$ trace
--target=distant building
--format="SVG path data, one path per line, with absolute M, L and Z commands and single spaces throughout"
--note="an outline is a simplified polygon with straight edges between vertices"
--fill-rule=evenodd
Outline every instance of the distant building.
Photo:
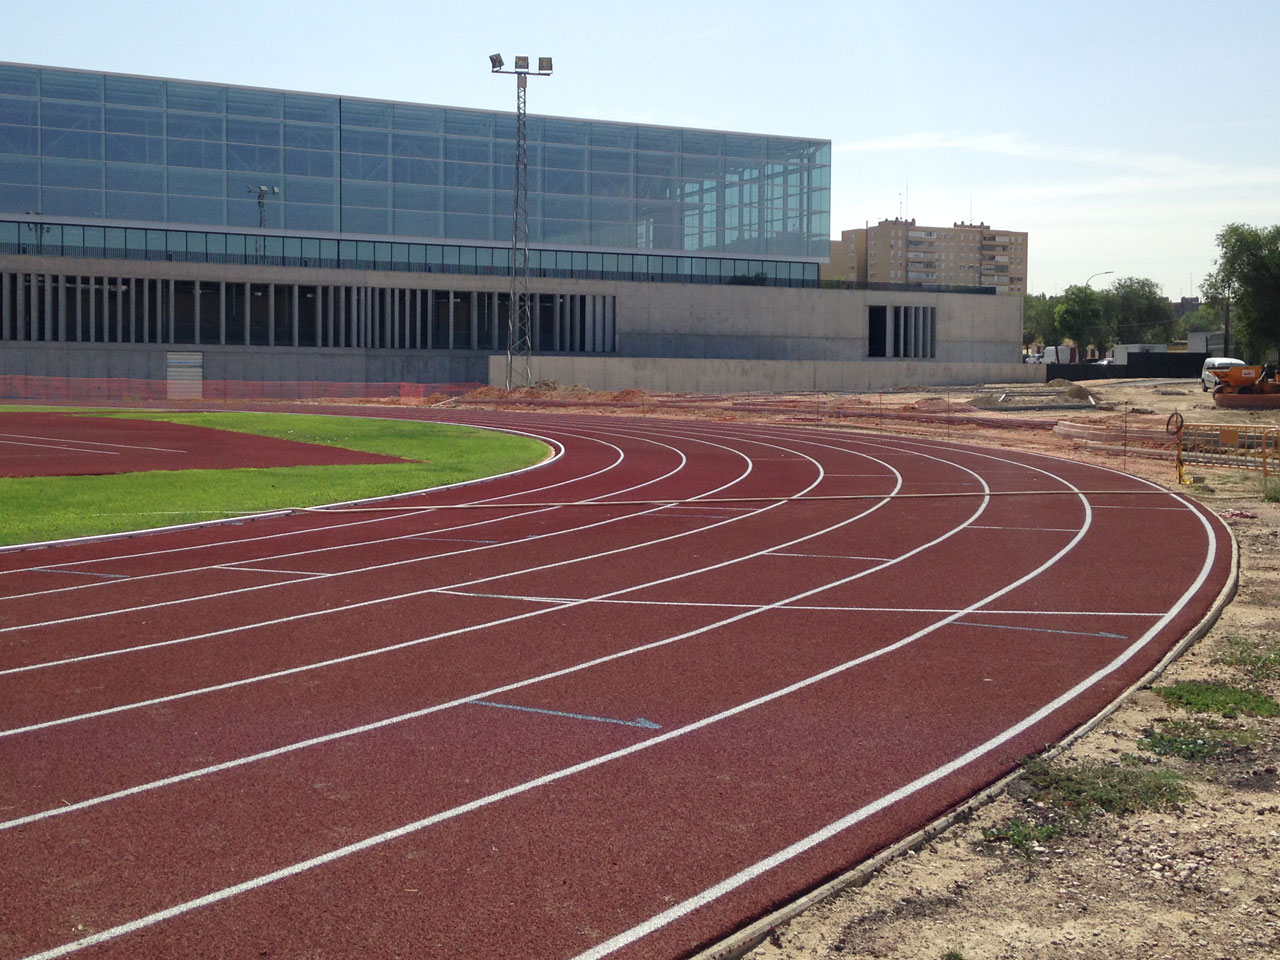
M 820 279 L 877 284 L 909 284 L 994 287 L 999 294 L 1022 294 L 1026 292 L 1028 233 L 1019 231 L 1000 230 L 984 224 L 954 223 L 951 228 L 919 226 L 915 220 L 881 220 L 876 226 L 842 231 L 840 240 L 831 242 L 830 262 L 820 268 Z
M 1183 297 L 1177 302 L 1170 300 L 1175 317 L 1182 317 L 1197 312 L 1201 306 L 1201 302 L 1199 297 Z

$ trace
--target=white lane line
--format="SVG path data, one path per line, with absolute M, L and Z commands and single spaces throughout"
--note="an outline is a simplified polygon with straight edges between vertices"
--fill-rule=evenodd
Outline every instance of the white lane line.
M 774 556 L 831 559 L 853 560 L 858 561 L 881 562 L 890 558 L 879 557 L 846 555 L 818 554 L 789 552 L 773 551 Z
M 127 579 L 128 575 L 62 569 L 54 567 L 46 568 L 31 568 L 32 572 L 68 575 L 90 577 L 115 580 L 116 579 Z
M 975 525 L 973 529 L 1008 531 L 1052 532 L 1059 533 L 1074 533 L 1075 529 L 1065 528 L 1035 527 L 1009 526 L 1000 525 Z
M 441 537 L 435 536 L 428 534 L 415 534 L 406 539 L 433 542 L 455 542 L 470 543 L 493 544 L 510 542 L 496 539 Z
M 7 446 L 15 446 L 32 447 L 44 449 L 52 449 L 66 452 L 105 455 L 118 456 L 118 452 L 112 451 L 87 449 L 63 444 L 28 442 L 0 439 L 0 445 Z
M 1121 668 L 1155 637 L 1185 607 L 1204 584 L 1216 558 L 1216 542 L 1205 518 L 1187 505 L 1203 526 L 1209 542 L 1205 560 L 1198 575 L 1174 605 L 1161 619 L 1110 662 L 1031 714 L 956 758 L 834 821 L 821 829 L 728 877 L 716 884 L 576 956 L 571 960 L 600 960 L 727 894 L 883 810 L 960 770 L 1021 734 Z
M 62 437 L 53 437 L 7 433 L 0 433 L 0 437 L 13 437 L 31 440 L 41 440 L 67 444 L 74 444 L 90 446 L 103 446 L 126 450 L 137 450 L 186 454 L 186 450 L 138 445 L 113 443 Z
M 966 621 L 956 621 L 955 626 L 977 627 L 990 629 L 1032 632 L 1038 635 L 1049 634 L 1077 636 L 1098 637 L 1112 639 L 1128 639 L 1126 635 L 1106 632 L 1075 631 L 1044 627 L 983 623 L 964 620 Z
M 222 565 L 216 565 L 210 569 L 238 572 L 247 572 L 288 575 L 309 578 L 323 578 L 330 577 L 337 574 L 311 571 L 286 570 L 226 564 Z M 241 563 L 251 563 L 254 561 L 244 561 Z
M 704 728 L 830 678 L 903 647 L 1012 590 L 1046 570 L 1082 540 L 1092 521 L 1086 500 L 1086 522 L 1074 539 L 1034 570 L 970 606 L 892 644 L 703 719 L 621 749 L 582 762 L 328 852 L 156 912 L 29 957 L 23 960 L 53 960 L 84 948 L 129 934 L 172 918 L 291 877 L 416 832 L 433 825 L 623 757 L 631 755 Z M 708 898 L 693 898 L 579 956 L 605 956 L 747 881 L 746 870 L 739 881 Z M 797 594 L 792 600 L 799 600 L 862 576 L 862 573 Z M 926 549 L 964 529 L 964 523 L 919 549 Z M 986 510 L 991 498 L 984 496 L 982 504 L 967 522 L 971 522 Z M 754 615 L 746 611 L 725 622 L 732 622 Z M 713 628 L 705 626 L 687 635 L 693 635 Z M 683 637 L 678 637 L 659 642 L 667 644 Z M 943 776 L 936 771 L 931 782 Z M 718 890 L 726 881 L 711 890 Z

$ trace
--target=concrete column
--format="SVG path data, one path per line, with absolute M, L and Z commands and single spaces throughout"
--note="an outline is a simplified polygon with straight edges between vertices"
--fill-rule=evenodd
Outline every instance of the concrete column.
M 12 318 L 9 307 L 10 299 L 10 290 L 12 285 L 11 274 L 7 272 L 0 273 L 0 340 L 12 340 Z
M 88 342 L 97 342 L 96 331 L 97 301 L 96 292 L 96 277 L 88 276 L 88 289 L 85 298 L 88 304 L 87 337 L 83 338 Z M 18 312 L 20 319 L 23 313 L 22 300 L 22 284 L 18 288 Z
M 266 294 L 268 305 L 267 327 L 268 327 L 267 345 L 271 347 L 275 346 L 275 283 L 268 283 Z
M 298 347 L 300 342 L 299 331 L 299 284 L 293 284 L 291 288 L 291 323 L 292 345 Z
M 142 343 L 150 343 L 151 287 L 151 281 L 145 278 L 142 282 L 142 328 L 143 332 Z
M 478 335 L 479 313 L 478 305 L 480 296 L 480 293 L 472 293 L 470 300 L 470 316 L 469 331 L 470 337 L 469 348 L 474 351 L 478 349 Z
M 193 343 L 198 346 L 201 342 L 201 285 L 198 279 L 193 282 Z
M 219 281 L 218 286 L 218 345 L 226 345 L 226 281 Z
M 447 347 L 451 352 L 454 348 L 454 327 L 455 305 L 455 293 L 451 288 L 448 293 L 447 328 Z
M 249 345 L 251 340 L 250 334 L 252 314 L 251 307 L 252 284 L 248 282 L 244 282 L 244 306 L 243 345 Z

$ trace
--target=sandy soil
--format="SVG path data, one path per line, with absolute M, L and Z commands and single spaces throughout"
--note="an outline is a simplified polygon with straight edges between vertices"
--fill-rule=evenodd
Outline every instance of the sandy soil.
M 1280 958 L 1280 799 L 1276 772 L 1280 757 L 1280 719 L 1218 720 L 1255 731 L 1256 742 L 1229 757 L 1198 761 L 1154 757 L 1137 743 L 1158 719 L 1180 714 L 1149 689 L 1139 691 L 1056 761 L 1066 765 L 1139 756 L 1185 775 L 1195 798 L 1174 812 L 1100 817 L 1082 833 L 1053 840 L 1028 859 L 1003 844 L 984 841 L 983 829 L 1035 811 L 1018 783 L 923 847 L 889 863 L 862 886 L 847 889 L 774 929 L 749 960 L 880 958 L 884 960 L 995 960 L 999 958 L 1088 958 L 1124 960 Z M 467 399 L 475 403 L 749 420 L 783 420 L 941 436 L 991 445 L 1035 449 L 1112 466 L 1175 487 L 1166 423 L 1176 410 L 1190 423 L 1280 426 L 1280 412 L 1219 411 L 1195 381 L 1109 381 L 1075 384 L 990 386 L 855 396 L 816 394 L 724 398 L 596 393 L 550 384 L 505 395 L 500 390 Z M 1168 669 L 1159 684 L 1195 679 L 1254 686 L 1280 697 L 1280 680 L 1256 682 L 1223 661 L 1233 638 L 1275 642 L 1280 635 L 1280 505 L 1262 501 L 1258 473 L 1191 465 L 1186 472 L 1194 484 L 1180 488 L 1227 518 L 1240 544 L 1240 592 L 1211 631 Z

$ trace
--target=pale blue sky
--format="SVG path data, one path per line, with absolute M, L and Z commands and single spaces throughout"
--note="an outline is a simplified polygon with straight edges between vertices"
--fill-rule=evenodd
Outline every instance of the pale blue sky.
M 242 2 L 12 0 L 2 18 L 0 60 L 482 108 L 513 110 L 514 80 L 488 74 L 488 53 L 553 55 L 556 75 L 530 82 L 530 113 L 693 126 L 830 139 L 833 144 L 832 234 L 901 212 L 931 226 L 972 218 L 1029 233 L 1030 291 L 1054 293 L 1099 271 L 1153 278 L 1170 298 L 1195 294 L 1215 255 L 1214 234 L 1226 222 L 1280 223 L 1280 0 L 1011 2 L 685 2 L 596 3 L 542 0 L 524 2 Z

